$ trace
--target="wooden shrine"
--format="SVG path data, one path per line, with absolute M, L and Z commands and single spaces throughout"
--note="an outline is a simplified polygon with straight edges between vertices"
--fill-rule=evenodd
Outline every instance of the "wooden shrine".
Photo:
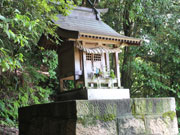
M 57 32 L 60 38 L 63 40 L 61 44 L 57 49 L 59 62 L 59 72 L 60 84 L 61 92 L 64 91 L 64 83 L 63 85 L 64 80 L 73 80 L 76 88 L 82 86 L 91 89 L 104 88 L 113 89 L 117 89 L 121 88 L 120 73 L 119 60 L 118 55 L 121 51 L 124 46 L 140 45 L 141 40 L 135 38 L 123 36 L 116 32 L 109 26 L 102 21 L 98 14 L 99 13 L 107 11 L 102 9 L 100 10 L 97 9 L 98 13 L 94 12 L 94 9 L 82 7 L 76 7 L 68 16 L 64 16 L 60 14 L 57 16 L 58 20 L 53 22 L 59 26 Z M 47 49 L 54 49 L 52 43 L 42 36 L 40 43 Z M 112 63 L 113 66 L 110 66 L 110 62 Z
M 57 32 L 62 41 L 61 45 L 57 46 L 53 45 L 51 41 L 47 40 L 45 36 L 41 37 L 39 44 L 45 46 L 43 48 L 57 50 L 59 61 L 59 74 L 61 89 L 61 93 L 57 97 L 56 102 L 29 106 L 20 108 L 19 111 L 19 135 L 104 135 L 143 135 L 147 134 L 156 135 L 178 135 L 178 129 L 175 106 L 175 98 L 130 98 L 129 89 L 121 88 L 119 60 L 118 55 L 121 51 L 121 48 L 125 46 L 140 45 L 141 40 L 129 37 L 123 36 L 118 33 L 102 21 L 97 13 L 103 11 L 88 8 L 78 7 L 73 10 L 69 16 L 58 15 L 59 20 L 53 22 L 59 26 Z M 73 80 L 75 88 L 74 90 L 66 90 L 62 82 L 67 80 Z M 172 119 L 169 115 L 169 112 L 173 117 Z M 80 89 L 79 86 L 83 86 Z

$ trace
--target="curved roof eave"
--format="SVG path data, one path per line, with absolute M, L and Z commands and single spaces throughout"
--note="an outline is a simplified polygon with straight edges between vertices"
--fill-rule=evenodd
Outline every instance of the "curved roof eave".
M 60 14 L 58 16 L 57 14 L 58 20 L 53 20 L 53 21 L 58 27 L 58 35 L 64 38 L 73 39 L 85 38 L 88 39 L 101 39 L 101 40 L 110 42 L 111 41 L 115 42 L 118 44 L 117 42 L 123 42 L 128 44 L 131 45 L 131 44 L 140 45 L 140 44 L 142 40 L 137 38 L 129 37 L 122 35 L 121 35 L 113 29 L 108 25 L 102 21 L 96 19 L 96 16 L 92 9 L 91 9 L 83 7 L 72 10 L 72 11 L 68 16 L 64 16 Z

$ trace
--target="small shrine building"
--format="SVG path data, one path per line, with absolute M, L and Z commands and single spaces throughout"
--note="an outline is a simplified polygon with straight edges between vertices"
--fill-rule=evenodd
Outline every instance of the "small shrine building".
M 118 33 L 102 21 L 97 13 L 103 11 L 81 7 L 77 7 L 67 16 L 58 15 L 59 20 L 53 22 L 59 26 L 57 32 L 62 42 L 58 47 L 49 40 L 44 36 L 41 37 L 39 44 L 43 44 L 45 49 L 50 49 L 57 50 L 59 62 L 59 74 L 61 89 L 57 102 L 28 106 L 20 108 L 18 112 L 19 124 L 19 134 L 22 135 L 100 135 L 104 134 L 109 135 L 122 135 L 126 134 L 130 135 L 134 134 L 139 135 L 158 135 L 156 134 L 174 135 L 178 135 L 178 127 L 176 114 L 175 99 L 170 97 L 168 98 L 130 98 L 129 89 L 122 88 L 120 78 L 120 74 L 119 59 L 118 55 L 121 51 L 122 46 L 140 46 L 141 40 L 139 39 L 123 36 Z M 63 83 L 67 80 L 73 80 L 76 88 L 73 90 L 66 90 Z M 82 87 L 78 88 L 80 84 Z
M 40 43 L 47 49 L 56 49 L 58 53 L 59 69 L 60 89 L 62 93 L 65 90 L 64 85 L 64 80 L 73 80 L 75 88 L 79 88 L 81 86 L 85 87 L 89 89 L 122 89 L 120 75 L 119 59 L 118 55 L 122 50 L 123 46 L 139 46 L 142 40 L 135 38 L 129 37 L 121 35 L 114 30 L 112 28 L 102 21 L 99 14 L 108 10 L 102 9 L 96 10 L 92 8 L 80 7 L 75 7 L 68 16 L 58 15 L 57 14 L 58 20 L 53 22 L 58 25 L 57 33 L 62 40 L 61 44 L 58 48 L 52 45 L 52 42 L 47 40 L 45 37 L 41 37 Z

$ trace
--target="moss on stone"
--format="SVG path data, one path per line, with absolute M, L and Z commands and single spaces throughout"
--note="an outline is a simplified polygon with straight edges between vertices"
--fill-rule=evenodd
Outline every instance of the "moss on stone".
M 87 105 L 86 101 L 84 104 L 79 104 L 84 107 L 82 108 L 81 109 L 79 105 L 79 111 L 80 113 L 78 115 L 78 122 L 85 126 L 90 125 L 96 125 L 98 120 L 99 121 L 108 122 L 116 119 L 117 107 L 117 105 L 111 104 L 99 104 L 95 102 L 88 103 Z
M 176 115 L 177 114 L 173 111 L 169 111 L 164 113 L 163 113 L 162 117 L 164 118 L 168 117 L 172 120 L 174 120 L 174 119 Z
M 144 103 L 145 102 L 141 102 L 137 104 L 139 105 L 135 104 L 138 102 L 136 101 L 137 102 L 133 101 L 132 99 L 131 104 L 131 110 L 132 114 L 135 118 L 139 118 L 143 120 L 144 122 L 145 118 L 145 114 L 143 113 L 145 113 L 146 107 Z M 139 108 L 136 107 L 139 106 L 141 106 L 141 108 L 137 107 Z M 141 103 L 143 103 L 142 107 L 141 105 Z
M 106 107 L 106 111 L 105 109 L 106 114 L 113 114 L 115 116 L 117 112 L 117 105 L 115 104 L 107 104 Z
M 153 100 L 149 99 L 150 100 L 146 100 L 146 112 L 149 113 L 153 113 Z
M 132 115 L 136 115 L 136 110 L 135 103 L 132 99 L 131 102 L 131 109 Z
M 83 117 L 78 117 L 78 121 L 77 119 L 78 123 L 80 123 L 86 127 L 86 126 L 91 125 L 96 125 L 97 123 L 96 118 L 95 118 L 91 116 L 81 116 Z
M 78 114 L 77 115 L 89 114 L 90 112 L 90 111 L 89 107 L 90 109 L 89 104 L 87 101 L 78 101 L 78 103 L 76 107 L 77 107 L 78 113 L 77 111 Z
M 160 99 L 156 99 L 158 100 L 154 100 L 154 104 L 153 107 L 154 113 L 162 113 L 163 111 L 164 104 L 163 103 L 164 101 Z
M 133 116 L 138 115 L 146 114 L 147 110 L 146 108 L 147 108 L 146 100 L 142 100 L 135 99 L 131 100 L 131 109 L 132 115 L 135 115 Z
M 147 113 L 146 112 L 146 100 L 142 99 L 143 100 L 138 99 L 134 99 L 135 105 L 135 110 L 137 114 Z
M 116 116 L 113 114 L 105 114 L 105 115 L 98 117 L 98 121 L 99 120 L 106 122 L 110 121 L 115 120 Z
M 96 116 L 88 115 L 80 117 L 78 117 L 78 122 L 85 126 L 92 125 L 96 125 L 98 120 L 100 121 L 107 122 L 112 121 L 116 119 L 116 116 L 113 114 L 106 114 L 104 115 L 98 115 Z

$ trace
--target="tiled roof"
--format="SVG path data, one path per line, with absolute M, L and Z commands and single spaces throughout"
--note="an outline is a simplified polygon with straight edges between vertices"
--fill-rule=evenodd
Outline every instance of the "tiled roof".
M 57 21 L 53 21 L 56 23 L 54 24 L 58 24 L 60 28 L 67 30 L 73 31 L 77 31 L 81 33 L 85 33 L 90 34 L 100 35 L 114 37 L 126 37 L 122 35 L 121 35 L 114 30 L 109 26 L 102 21 L 100 20 L 96 20 L 96 16 L 94 12 L 93 13 L 93 9 L 81 7 L 78 7 L 71 11 L 71 12 L 68 16 L 64 16 L 60 14 L 56 16 L 59 18 Z
M 99 20 L 96 19 L 96 15 L 93 9 L 89 8 L 81 7 L 76 7 L 76 8 L 71 11 L 71 12 L 68 16 L 64 16 L 60 14 L 58 16 L 57 14 L 58 20 L 53 22 L 58 25 L 61 29 L 69 31 L 74 31 L 79 33 L 79 35 L 90 35 L 103 36 L 111 38 L 116 38 L 125 39 L 138 42 L 139 45 L 140 43 L 140 39 L 132 38 L 133 37 L 128 37 L 121 35 L 118 33 L 105 23 L 103 21 Z

